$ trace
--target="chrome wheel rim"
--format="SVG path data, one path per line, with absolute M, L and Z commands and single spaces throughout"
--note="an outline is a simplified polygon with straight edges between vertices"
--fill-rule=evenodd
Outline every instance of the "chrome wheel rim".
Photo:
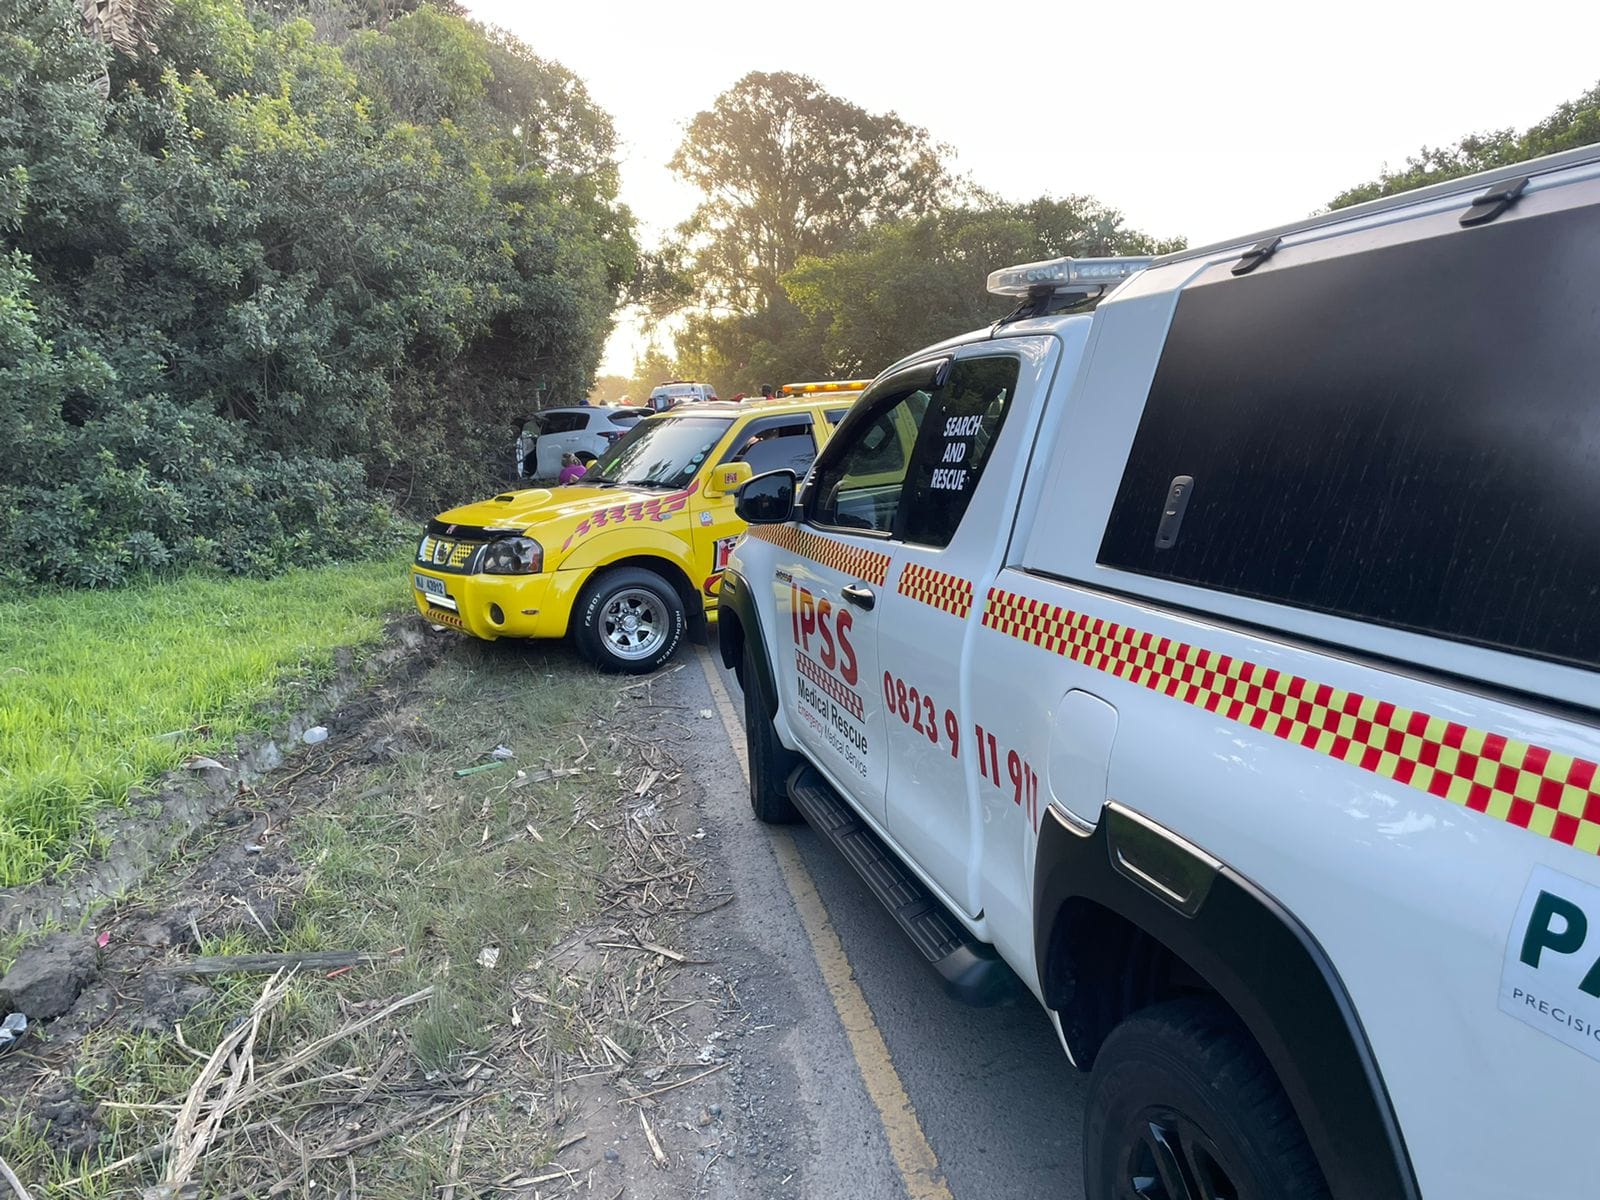
M 616 593 L 607 600 L 601 615 L 601 632 L 608 651 L 616 657 L 628 661 L 635 661 L 646 658 L 657 652 L 666 641 L 668 621 L 666 607 L 658 596 L 646 589 L 628 588 Z

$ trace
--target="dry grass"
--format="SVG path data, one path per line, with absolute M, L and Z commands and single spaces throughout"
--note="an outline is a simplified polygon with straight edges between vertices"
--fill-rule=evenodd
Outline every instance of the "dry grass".
M 583 1120 L 601 1083 L 657 1154 L 665 1156 L 648 1113 L 659 1097 L 721 1068 L 682 1013 L 705 999 L 676 995 L 671 982 L 687 956 L 673 946 L 676 918 L 725 901 L 705 893 L 686 843 L 668 818 L 679 778 L 666 741 L 690 731 L 658 711 L 650 734 L 641 734 L 634 704 L 650 687 L 591 674 L 562 649 L 453 643 L 442 665 L 385 697 L 357 727 L 304 754 L 258 797 L 252 835 L 291 851 L 301 874 L 285 878 L 274 925 L 235 923 L 225 936 L 201 919 L 201 953 L 350 950 L 378 956 L 376 963 L 328 972 L 216 977 L 209 1001 L 169 1033 L 102 1028 L 57 1061 L 44 1054 L 32 1089 L 59 1088 L 63 1074 L 104 1130 L 91 1157 L 61 1155 L 26 1114 L 0 1130 L 0 1155 L 49 1197 L 335 1195 L 358 1186 L 363 1198 L 567 1195 L 585 1181 Z M 516 752 L 504 767 L 458 777 L 502 743 Z M 122 906 L 126 925 L 147 918 L 155 900 Z M 203 869 L 211 849 L 197 849 L 188 866 Z

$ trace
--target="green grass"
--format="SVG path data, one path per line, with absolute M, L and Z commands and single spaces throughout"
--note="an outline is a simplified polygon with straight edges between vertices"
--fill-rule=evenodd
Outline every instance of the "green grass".
M 442 1101 L 455 1099 L 474 1052 L 491 1051 L 495 1070 L 482 1079 L 500 1093 L 475 1104 L 462 1175 L 488 1179 L 539 1168 L 553 1150 L 557 1113 L 532 1098 L 551 1094 L 540 1064 L 548 1046 L 570 1049 L 578 1040 L 569 1015 L 591 981 L 550 961 L 551 951 L 578 923 L 594 917 L 619 833 L 619 794 L 629 795 L 643 760 L 610 726 L 623 682 L 577 663 L 565 647 L 479 643 L 461 638 L 425 673 L 381 694 L 387 701 L 343 749 L 318 750 L 320 768 L 294 781 L 294 818 L 278 832 L 302 869 L 286 901 L 289 921 L 270 935 L 247 926 L 218 937 L 204 936 L 197 953 L 220 954 L 291 950 L 352 950 L 373 953 L 378 962 L 332 976 L 303 973 L 262 1031 L 257 1062 L 271 1063 L 385 1002 L 431 985 L 431 999 L 333 1046 L 300 1074 L 312 1083 L 230 1117 L 230 1128 L 271 1117 L 290 1139 L 238 1140 L 208 1155 L 198 1195 L 261 1194 L 298 1160 L 296 1147 L 318 1147 L 350 1131 L 332 1100 L 349 1097 L 356 1084 L 330 1073 L 348 1069 L 359 1083 L 398 1045 L 407 1050 L 393 1081 L 356 1117 L 368 1131 L 425 1106 L 434 1087 Z M 201 1067 L 170 1031 L 134 1033 L 110 1023 L 86 1036 L 70 1062 L 75 1098 L 95 1108 L 103 1137 L 86 1159 L 52 1151 L 35 1122 L 12 1115 L 0 1096 L 0 1154 L 39 1195 L 74 1200 L 140 1195 L 162 1170 L 159 1162 L 70 1181 L 160 1141 L 172 1127 L 171 1107 L 185 1096 Z M 425 1128 L 421 1121 L 359 1156 L 360 1194 L 370 1200 L 404 1200 L 437 1194 L 450 1162 L 454 1121 Z M 224 975 L 207 980 L 213 997 L 182 1020 L 186 1042 L 209 1051 L 264 986 L 260 975 Z M 292 1195 L 333 1196 L 344 1186 L 346 1162 L 321 1163 Z M 515 750 L 514 762 L 499 770 L 457 778 L 453 772 L 503 742 Z M 606 1034 L 632 1052 L 643 1044 L 639 1029 L 620 1011 L 604 1021 Z M 583 763 L 580 776 L 518 784 L 515 771 Z M 510 1024 L 520 982 L 557 1002 L 547 1010 L 521 999 L 522 1035 Z M 492 971 L 476 961 L 487 945 L 501 952 Z M 391 748 L 375 759 L 365 750 L 376 738 Z M 145 885 L 157 892 L 177 879 L 156 879 Z M 486 1194 L 463 1182 L 457 1196 Z
M 32 882 L 85 850 L 87 816 L 198 751 L 265 722 L 265 705 L 293 682 L 310 682 L 327 673 L 338 649 L 370 643 L 380 632 L 386 615 L 409 604 L 398 559 L 288 572 L 270 580 L 191 576 L 103 592 L 61 591 L 0 603 L 0 886 Z

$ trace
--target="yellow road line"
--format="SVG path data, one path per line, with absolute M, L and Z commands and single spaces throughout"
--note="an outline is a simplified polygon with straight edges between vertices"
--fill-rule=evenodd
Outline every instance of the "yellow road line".
M 891 1154 L 910 1200 L 954 1200 L 939 1171 L 937 1157 L 927 1140 L 866 999 L 855 980 L 853 969 L 822 900 L 788 832 L 775 828 L 773 842 L 775 854 L 850 1045 L 868 1095 L 879 1113 Z M 702 667 L 747 786 L 749 775 L 743 726 L 708 651 L 699 652 Z

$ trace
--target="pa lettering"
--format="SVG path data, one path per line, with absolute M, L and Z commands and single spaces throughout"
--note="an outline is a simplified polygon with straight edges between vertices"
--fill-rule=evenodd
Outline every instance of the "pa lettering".
M 1574 903 L 1542 889 L 1532 911 L 1523 939 L 1519 959 L 1528 966 L 1538 970 L 1544 952 L 1566 955 L 1578 954 L 1587 940 L 1588 922 L 1585 913 Z M 1578 986 L 1581 991 L 1600 1000 L 1600 957 L 1598 955 Z

